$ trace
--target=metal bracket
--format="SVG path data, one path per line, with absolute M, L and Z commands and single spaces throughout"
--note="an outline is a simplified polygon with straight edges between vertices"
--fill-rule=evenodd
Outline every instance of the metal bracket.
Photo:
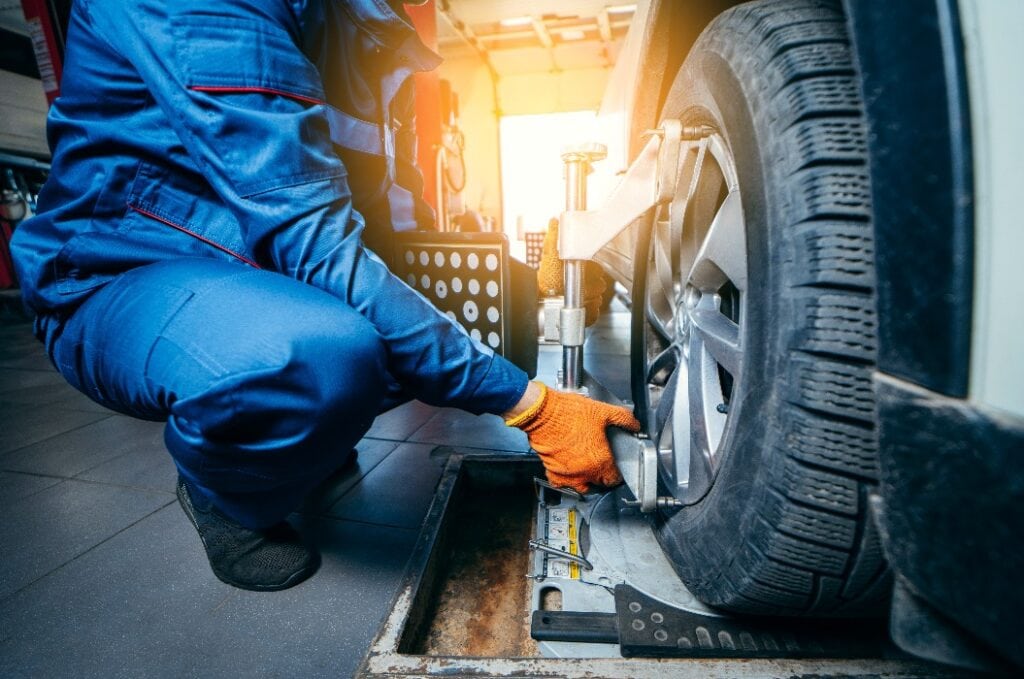
M 585 326 L 586 310 L 583 308 L 567 308 L 563 306 L 559 311 L 559 338 L 562 346 L 583 346 L 585 339 Z
M 596 210 L 580 210 L 563 212 L 560 219 L 559 252 L 561 258 L 567 260 L 592 260 L 595 254 L 652 207 L 671 201 L 677 189 L 681 145 L 685 141 L 695 141 L 713 134 L 715 129 L 705 126 L 683 126 L 679 120 L 665 120 L 659 128 L 648 133 L 650 138 L 604 204 Z
M 560 312 L 564 304 L 564 297 L 544 297 L 540 313 L 539 325 L 542 338 L 545 343 L 558 343 L 560 339 Z
M 663 168 L 674 157 L 677 161 L 681 139 L 681 126 L 678 121 L 669 120 L 664 123 L 659 134 L 653 134 L 602 207 L 596 210 L 563 212 L 560 219 L 559 254 L 562 259 L 589 260 L 605 245 L 649 209 L 663 200 L 662 196 L 674 194 L 674 187 L 665 186 L 669 173 Z M 672 163 L 672 177 L 674 178 L 677 163 Z
M 640 437 L 619 428 L 609 428 L 608 437 L 615 460 L 625 483 L 636 499 L 626 505 L 638 507 L 642 513 L 651 513 L 658 508 L 657 483 L 657 475 L 658 453 L 657 448 L 650 439 Z

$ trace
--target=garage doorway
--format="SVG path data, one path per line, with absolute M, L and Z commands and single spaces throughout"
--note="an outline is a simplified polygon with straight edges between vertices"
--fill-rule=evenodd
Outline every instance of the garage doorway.
M 513 255 L 525 259 L 525 232 L 546 231 L 549 219 L 558 215 L 564 208 L 565 192 L 561 157 L 562 149 L 571 144 L 596 140 L 597 120 L 596 111 L 575 111 L 530 115 L 503 116 L 500 122 L 500 147 L 504 230 L 511 241 Z

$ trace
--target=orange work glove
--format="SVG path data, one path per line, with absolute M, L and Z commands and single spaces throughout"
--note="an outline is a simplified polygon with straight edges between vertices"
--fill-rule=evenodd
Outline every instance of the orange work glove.
M 548 481 L 559 487 L 566 486 L 584 494 L 590 485 L 613 486 L 622 482 L 622 478 L 615 464 L 605 431 L 607 426 L 617 426 L 637 433 L 641 426 L 629 410 L 593 400 L 581 395 L 554 391 L 539 383 L 535 383 L 541 388 L 541 395 L 527 410 L 515 417 L 506 420 L 506 424 L 519 428 L 527 433 L 531 446 L 539 455 L 545 467 Z
M 564 262 L 559 258 L 558 247 L 558 219 L 551 219 L 544 240 L 538 276 L 538 289 L 541 295 L 547 297 L 560 296 L 564 294 Z M 584 306 L 586 310 L 586 326 L 590 326 L 598 320 L 606 284 L 601 267 L 594 262 L 587 262 L 585 267 L 584 284 Z

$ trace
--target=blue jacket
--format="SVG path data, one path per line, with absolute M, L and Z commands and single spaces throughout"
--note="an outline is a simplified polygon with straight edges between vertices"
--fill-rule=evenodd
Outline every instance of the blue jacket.
M 422 180 L 412 163 L 415 153 L 410 75 L 436 66 L 440 59 L 420 42 L 411 26 L 382 0 L 75 0 L 70 22 L 61 95 L 51 108 L 47 127 L 53 155 L 52 173 L 39 198 L 40 214 L 20 226 L 11 244 L 26 303 L 39 315 L 37 331 L 48 339 L 87 296 L 119 274 L 147 263 L 188 256 L 213 257 L 273 270 L 328 291 L 366 316 L 389 348 L 389 371 L 408 393 L 429 403 L 453 405 L 475 412 L 500 412 L 510 408 L 524 391 L 527 375 L 461 330 L 397 278 L 369 248 L 389 229 L 408 230 L 433 219 L 419 198 Z

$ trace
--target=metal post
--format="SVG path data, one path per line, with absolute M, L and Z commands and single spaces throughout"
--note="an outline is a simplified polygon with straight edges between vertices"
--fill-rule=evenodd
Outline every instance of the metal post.
M 562 366 L 562 388 L 568 391 L 583 391 L 583 330 L 585 323 L 584 292 L 584 260 L 567 260 L 564 264 L 564 303 L 561 313 L 561 333 L 563 349 Z M 562 157 L 565 164 L 566 190 L 565 197 L 566 211 L 581 211 L 586 209 L 587 176 L 590 170 L 590 157 L 585 153 L 567 152 Z

